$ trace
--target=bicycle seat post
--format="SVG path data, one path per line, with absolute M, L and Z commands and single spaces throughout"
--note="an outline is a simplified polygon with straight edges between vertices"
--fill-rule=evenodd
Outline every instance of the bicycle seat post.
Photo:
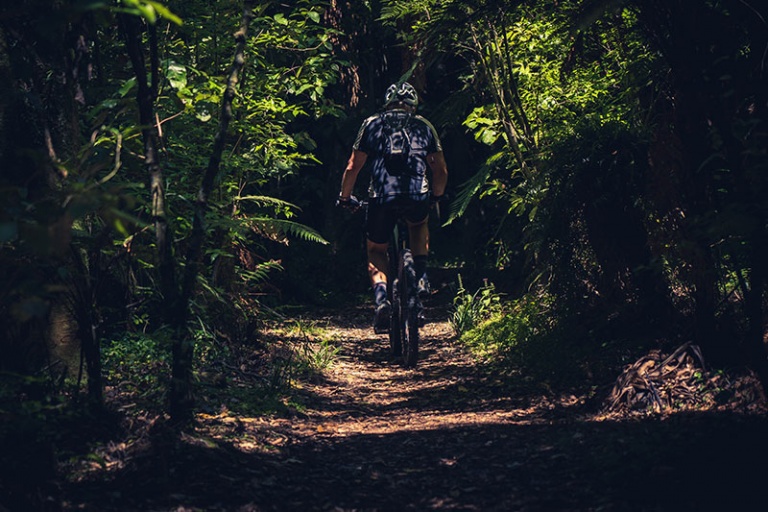
M 406 249 L 410 248 L 410 234 L 406 223 L 404 217 L 399 217 L 396 226 L 399 246 L 398 249 Z

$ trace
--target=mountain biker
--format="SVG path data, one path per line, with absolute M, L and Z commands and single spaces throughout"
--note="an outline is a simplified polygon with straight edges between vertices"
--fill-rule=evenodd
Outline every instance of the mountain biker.
M 359 129 L 349 160 L 343 174 L 337 204 L 342 207 L 355 210 L 358 204 L 352 193 L 357 177 L 367 160 L 372 161 L 366 227 L 368 270 L 375 302 L 374 331 L 379 334 L 388 330 L 391 305 L 387 297 L 388 244 L 391 233 L 399 216 L 404 216 L 408 227 L 410 245 L 414 258 L 414 264 L 419 281 L 419 296 L 430 293 L 426 271 L 429 242 L 428 219 L 430 207 L 444 197 L 447 180 L 447 167 L 440 140 L 435 129 L 427 119 L 415 113 L 418 105 L 418 93 L 411 84 L 405 82 L 390 85 L 385 94 L 384 111 L 368 117 Z M 431 170 L 431 192 L 429 179 L 427 169 Z

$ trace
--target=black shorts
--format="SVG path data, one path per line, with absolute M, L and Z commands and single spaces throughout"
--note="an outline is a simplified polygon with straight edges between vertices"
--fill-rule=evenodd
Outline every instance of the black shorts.
M 428 216 L 430 208 L 430 203 L 428 198 L 423 200 L 416 200 L 408 198 L 400 198 L 393 201 L 381 204 L 370 202 L 367 210 L 366 229 L 366 235 L 368 240 L 375 243 L 387 243 L 390 239 L 393 230 L 398 218 L 402 217 L 411 223 L 419 223 L 426 220 Z

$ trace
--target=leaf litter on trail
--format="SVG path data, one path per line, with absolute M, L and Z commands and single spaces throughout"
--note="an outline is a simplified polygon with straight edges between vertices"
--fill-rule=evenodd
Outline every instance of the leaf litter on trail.
M 323 373 L 292 388 L 282 410 L 260 415 L 240 411 L 241 401 L 220 408 L 219 403 L 197 417 L 195 431 L 170 442 L 171 451 L 147 441 L 142 456 L 131 455 L 131 444 L 126 442 L 126 477 L 123 484 L 143 482 L 143 495 L 122 510 L 159 509 L 140 505 L 166 503 L 170 495 L 201 510 L 415 510 L 438 509 L 475 510 L 624 510 L 638 494 L 633 482 L 652 480 L 663 496 L 666 484 L 685 491 L 687 483 L 679 474 L 701 475 L 698 465 L 681 472 L 681 464 L 690 459 L 691 440 L 660 423 L 625 423 L 585 412 L 585 397 L 569 392 L 560 397 L 550 392 L 533 393 L 530 386 L 515 388 L 499 376 L 486 371 L 456 345 L 447 323 L 433 323 L 424 344 L 424 358 L 415 370 L 406 370 L 388 358 L 386 337 L 373 338 L 364 327 L 349 323 L 341 313 L 323 321 L 343 349 L 338 358 Z M 753 439 L 752 432 L 765 432 L 765 422 L 701 422 L 697 418 L 680 418 L 682 431 L 695 431 L 697 449 Z M 749 473 L 738 472 L 743 456 L 768 457 L 767 443 L 757 444 L 750 450 L 728 449 L 718 462 L 749 482 Z M 69 509 L 88 508 L 90 495 L 82 492 Z M 663 499 L 647 497 L 647 510 L 665 510 Z M 232 378 L 248 379 L 258 372 L 246 364 L 245 369 Z M 104 472 L 94 472 L 89 477 L 96 489 Z M 103 510 L 121 510 L 121 505 L 115 501 Z M 249 361 L 263 365 L 263 361 L 251 354 Z

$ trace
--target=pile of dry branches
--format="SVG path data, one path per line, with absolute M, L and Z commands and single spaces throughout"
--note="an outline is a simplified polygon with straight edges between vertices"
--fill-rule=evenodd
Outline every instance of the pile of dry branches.
M 637 411 L 651 411 L 656 412 L 700 406 L 706 401 L 709 394 L 705 364 L 699 347 L 688 342 L 678 347 L 671 355 L 665 356 L 659 351 L 652 352 L 627 367 L 617 380 L 605 403 L 604 412 L 611 413 Z

